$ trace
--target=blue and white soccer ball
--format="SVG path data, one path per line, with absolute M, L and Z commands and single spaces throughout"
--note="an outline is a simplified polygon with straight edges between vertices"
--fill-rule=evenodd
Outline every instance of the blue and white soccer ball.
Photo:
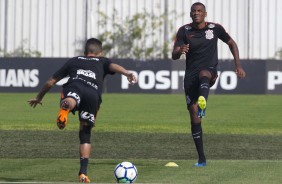
M 133 183 L 136 179 L 138 175 L 137 168 L 130 162 L 125 162 L 127 161 L 120 163 L 115 167 L 114 172 L 115 177 L 118 183 Z

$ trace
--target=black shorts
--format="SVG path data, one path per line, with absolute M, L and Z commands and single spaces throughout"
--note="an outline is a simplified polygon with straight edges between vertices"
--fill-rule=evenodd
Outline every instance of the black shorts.
M 193 104 L 197 102 L 199 95 L 199 73 L 195 73 L 194 75 L 185 75 L 184 83 L 184 87 L 185 91 L 186 101 L 188 106 Z M 217 73 L 217 69 L 213 67 L 214 68 L 208 68 L 203 70 L 207 70 L 211 72 L 212 76 L 211 83 L 210 81 L 210 86 L 211 88 L 214 84 L 218 76 Z
M 69 97 L 74 99 L 76 101 L 77 105 L 73 111 L 73 112 L 78 111 L 79 113 L 79 120 L 82 121 L 89 123 L 89 125 L 94 126 L 95 122 L 95 119 L 101 103 L 101 99 L 99 94 L 98 94 L 97 90 L 92 87 L 88 86 L 85 84 L 78 82 L 74 82 L 63 86 L 62 96 L 61 94 L 61 100 L 62 100 Z

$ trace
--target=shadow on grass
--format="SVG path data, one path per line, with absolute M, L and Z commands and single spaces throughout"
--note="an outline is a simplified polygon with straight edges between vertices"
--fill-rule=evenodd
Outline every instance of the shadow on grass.
M 194 144 L 190 134 L 148 133 L 107 133 L 93 133 L 91 142 L 93 142 L 92 157 L 99 159 L 175 159 L 197 159 L 197 157 Z M 79 145 L 78 132 L 74 131 L 0 131 L 0 158 L 78 158 L 78 149 Z M 256 135 L 204 135 L 204 141 L 206 153 L 208 159 L 231 159 L 250 160 L 254 159 L 259 160 L 273 160 L 282 159 L 282 136 Z

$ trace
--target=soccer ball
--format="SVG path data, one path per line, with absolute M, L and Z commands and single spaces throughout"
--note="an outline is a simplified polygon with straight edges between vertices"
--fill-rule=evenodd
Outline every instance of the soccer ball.
M 133 183 L 136 179 L 138 175 L 138 173 L 136 167 L 130 162 L 125 162 L 127 161 L 120 163 L 115 167 L 114 171 L 114 175 L 118 183 Z

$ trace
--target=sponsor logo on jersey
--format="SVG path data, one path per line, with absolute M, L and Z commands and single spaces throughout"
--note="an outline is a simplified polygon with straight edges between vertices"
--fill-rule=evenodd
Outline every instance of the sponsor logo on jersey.
M 78 57 L 78 59 L 86 60 L 90 60 L 99 61 L 99 58 L 89 57 Z
M 86 70 L 81 69 L 77 70 L 77 72 L 78 75 L 83 75 L 91 78 L 96 79 L 96 74 L 90 70 Z
M 213 30 L 209 30 L 205 31 L 206 35 L 205 34 L 206 39 L 210 39 L 209 40 L 214 38 Z
M 98 89 L 98 87 L 95 83 L 91 82 L 79 77 L 74 77 L 76 78 L 72 78 L 72 80 L 80 80 L 87 84 L 88 85 L 89 85 L 95 88 L 96 89 Z

